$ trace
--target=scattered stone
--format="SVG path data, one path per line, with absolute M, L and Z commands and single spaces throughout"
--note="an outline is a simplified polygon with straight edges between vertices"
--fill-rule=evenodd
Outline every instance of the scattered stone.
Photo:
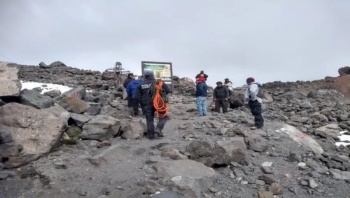
M 67 169 L 68 168 L 66 164 L 63 162 L 55 162 L 54 165 L 56 169 Z
M 96 147 L 97 145 L 97 148 L 101 148 L 111 146 L 111 142 L 108 140 L 104 140 L 104 141 L 97 143 Z
M 80 114 L 72 113 L 70 113 L 70 117 L 73 121 L 75 125 L 79 127 L 84 127 L 82 126 L 90 120 L 90 118 L 88 116 Z
M 77 187 L 75 190 L 76 193 L 80 196 L 87 196 L 87 190 L 85 188 L 81 187 Z
M 274 182 L 276 183 L 273 183 L 270 187 L 270 191 L 275 195 L 279 195 L 283 194 L 283 186 L 282 188 L 281 184 Z
M 8 178 L 9 177 L 13 177 L 17 174 L 13 171 L 0 171 L 0 180 L 3 180 Z
M 265 184 L 265 182 L 261 180 L 257 180 L 256 179 L 255 184 L 262 186 L 266 185 Z
M 180 153 L 178 150 L 170 148 L 167 148 L 163 150 L 161 154 L 162 157 L 169 157 L 171 159 L 175 160 L 188 159 L 188 157 Z
M 270 185 L 275 182 L 275 180 L 271 178 L 272 177 L 265 175 L 261 175 L 263 176 L 259 176 L 258 179 L 263 181 L 267 184 Z
M 78 98 L 74 98 L 64 97 L 57 103 L 61 106 L 68 111 L 74 113 L 79 114 L 83 113 L 88 109 L 91 107 L 84 101 Z
M 265 191 L 263 192 L 259 192 L 258 194 L 259 198 L 273 198 L 273 193 L 269 191 Z
M 123 139 L 132 140 L 142 139 L 144 135 L 145 132 L 147 132 L 147 128 L 145 124 L 140 119 L 138 120 L 132 120 L 125 125 L 121 127 L 122 136 L 121 134 L 121 136 Z
M 330 171 L 334 179 L 341 180 L 350 180 L 350 172 L 347 171 L 343 171 L 335 169 L 330 169 Z
M 308 182 L 309 187 L 313 189 L 318 187 L 318 185 L 313 178 L 310 178 Z
M 56 98 L 60 96 L 61 94 L 60 90 L 50 90 L 52 91 L 48 91 L 43 94 L 45 96 L 49 96 L 51 98 Z

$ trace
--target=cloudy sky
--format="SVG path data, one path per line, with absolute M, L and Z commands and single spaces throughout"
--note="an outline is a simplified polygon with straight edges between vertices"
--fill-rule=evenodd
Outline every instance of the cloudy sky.
M 0 60 L 11 61 L 22 64 L 37 64 L 42 61 L 49 63 L 58 60 L 75 67 L 102 71 L 113 66 L 116 61 L 122 62 L 124 66 L 135 73 L 141 73 L 141 60 L 173 62 L 174 74 L 193 78 L 201 69 L 209 75 L 209 84 L 213 84 L 217 81 L 229 77 L 236 86 L 241 86 L 247 77 L 252 76 L 262 83 L 276 80 L 287 81 L 320 79 L 326 76 L 337 76 L 338 68 L 350 64 L 350 0 L 191 0 L 47 0 L 0 0 Z

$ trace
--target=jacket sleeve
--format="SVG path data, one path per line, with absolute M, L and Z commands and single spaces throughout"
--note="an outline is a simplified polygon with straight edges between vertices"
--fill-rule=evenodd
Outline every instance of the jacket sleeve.
M 172 92 L 169 88 L 167 84 L 163 82 L 162 88 L 165 90 L 166 94 L 168 94 Z
M 131 84 L 129 83 L 126 87 L 126 91 L 128 95 L 129 96 L 133 95 L 131 93 Z
M 248 89 L 250 97 L 250 100 L 254 101 L 257 100 L 257 95 L 259 90 L 258 85 L 254 84 L 251 84 Z
M 205 83 L 203 86 L 203 91 L 204 93 L 203 94 L 207 95 L 208 91 L 208 87 Z

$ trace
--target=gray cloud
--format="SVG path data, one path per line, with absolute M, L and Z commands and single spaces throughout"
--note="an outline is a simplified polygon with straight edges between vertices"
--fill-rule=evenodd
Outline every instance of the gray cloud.
M 238 86 L 242 85 L 247 76 L 253 76 L 260 82 L 278 80 L 287 81 L 320 79 L 328 75 L 337 76 L 337 68 L 350 64 L 350 17 L 349 13 L 350 1 L 346 0 L 333 1 L 329 0 L 279 0 L 223 0 L 219 1 L 201 0 L 182 1 L 168 0 L 107 0 L 103 1 L 87 0 L 62 1 L 58 0 L 17 1 L 3 0 L 0 3 L 0 59 L 6 60 L 4 56 L 18 63 L 29 64 L 38 64 L 41 60 L 48 63 L 58 60 L 70 65 L 85 69 L 104 70 L 114 65 L 115 61 L 121 61 L 125 67 L 136 73 L 141 73 L 140 64 L 141 60 L 166 61 L 173 62 L 175 75 L 192 77 L 202 69 L 208 73 L 210 84 L 228 77 Z

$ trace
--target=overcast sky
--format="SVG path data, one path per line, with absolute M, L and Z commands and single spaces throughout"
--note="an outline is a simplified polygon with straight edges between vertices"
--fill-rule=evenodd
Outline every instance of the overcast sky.
M 127 68 L 135 73 L 141 73 L 141 60 L 173 62 L 174 74 L 183 77 L 194 77 L 200 70 L 204 70 L 209 76 L 208 80 L 211 85 L 227 77 L 231 79 L 235 86 L 241 86 L 247 77 L 252 76 L 261 83 L 277 80 L 286 81 L 322 79 L 326 76 L 337 76 L 338 67 L 350 65 L 350 0 L 198 0 L 41 0 L 0 0 L 0 60 L 11 61 L 22 64 L 37 64 L 42 61 L 48 64 L 54 61 L 59 60 L 70 66 L 101 71 L 114 66 L 115 61 L 120 61 Z

